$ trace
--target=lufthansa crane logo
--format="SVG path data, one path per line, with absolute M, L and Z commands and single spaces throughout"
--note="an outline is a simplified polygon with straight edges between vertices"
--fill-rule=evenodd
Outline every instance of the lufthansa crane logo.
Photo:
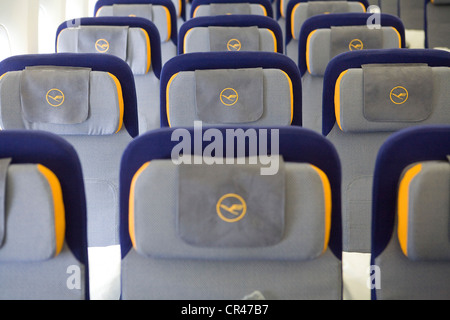
M 363 42 L 361 40 L 357 39 L 353 39 L 349 44 L 349 47 L 350 51 L 355 51 L 362 50 L 364 47 Z
M 237 103 L 237 102 L 239 98 L 237 91 L 232 88 L 225 88 L 220 94 L 220 100 L 222 103 L 223 104 L 227 106 L 232 106 Z
M 60 90 L 55 88 L 50 90 L 49 90 L 46 95 L 46 100 L 50 106 L 51 105 L 53 107 L 57 107 L 61 106 L 64 102 L 65 98 L 64 93 Z
M 95 46 L 96 50 L 100 53 L 105 53 L 109 50 L 110 46 L 108 41 L 104 39 L 100 39 L 96 41 Z
M 217 214 L 222 220 L 226 222 L 233 223 L 238 221 L 242 219 L 245 215 L 247 210 L 247 206 L 245 200 L 240 196 L 236 194 L 230 193 L 221 197 L 217 203 L 216 208 Z
M 227 47 L 228 51 L 240 51 L 241 49 L 241 42 L 238 40 L 236 39 L 232 39 L 227 42 Z
M 405 88 L 401 86 L 396 86 L 398 87 L 393 88 L 390 93 L 390 100 L 395 104 L 399 105 L 404 103 L 408 100 L 409 94 L 406 88 Z

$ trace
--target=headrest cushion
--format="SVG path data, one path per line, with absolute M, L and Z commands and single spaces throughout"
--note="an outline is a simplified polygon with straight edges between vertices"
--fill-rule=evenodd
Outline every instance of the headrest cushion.
M 340 129 L 345 132 L 393 132 L 416 124 L 431 124 L 448 123 L 450 119 L 450 113 L 447 108 L 448 90 L 450 83 L 447 79 L 450 71 L 449 67 L 430 67 L 426 65 L 410 64 L 372 64 L 357 68 L 352 68 L 342 72 L 336 82 L 334 97 L 334 107 L 336 122 Z
M 171 12 L 168 7 L 158 4 L 142 4 L 138 5 L 130 4 L 116 4 L 112 5 L 108 5 L 102 6 L 97 12 L 95 16 L 100 17 L 117 16 L 121 17 L 125 16 L 130 17 L 138 17 L 147 19 L 153 22 L 156 26 L 160 34 L 160 38 L 161 42 L 166 42 L 170 40 L 172 36 L 172 33 L 176 31 L 172 29 L 172 20 Z M 169 2 L 172 9 L 174 10 L 173 3 Z
M 151 48 L 150 39 L 147 31 L 141 28 L 130 28 L 126 26 L 82 26 L 75 28 L 67 28 L 62 30 L 58 35 L 57 48 L 57 52 L 82 53 L 95 53 L 110 54 L 118 57 L 127 62 L 134 74 L 139 75 L 145 74 L 150 70 L 151 62 Z
M 100 135 L 113 134 L 120 131 L 123 122 L 124 104 L 121 85 L 117 78 L 112 74 L 105 72 L 95 71 L 85 68 L 44 66 L 38 66 L 19 71 L 8 72 L 0 78 L 0 90 L 2 98 L 0 105 L 0 126 L 4 129 L 23 129 L 42 130 L 64 135 Z
M 52 171 L 39 164 L 10 164 L 9 160 L 1 159 L 0 164 L 1 177 L 6 179 L 1 179 L 0 184 L 4 186 L 4 194 L 0 194 L 1 204 L 4 208 L 4 214 L 0 214 L 0 224 L 4 233 L 0 241 L 0 262 L 30 262 L 48 260 L 58 255 L 62 249 L 65 235 L 65 213 L 61 187 L 58 179 Z
M 279 172 L 274 176 L 262 176 L 259 171 L 260 165 L 252 164 L 250 158 L 237 158 L 238 163 L 244 163 L 236 166 L 197 164 L 193 166 L 185 163 L 186 168 L 181 168 L 170 160 L 154 160 L 145 164 L 136 172 L 131 185 L 129 219 L 130 235 L 135 249 L 139 254 L 156 258 L 173 258 L 227 260 L 262 259 L 267 260 L 310 260 L 318 257 L 325 251 L 328 245 L 331 215 L 331 192 L 328 178 L 321 170 L 309 164 L 301 163 L 281 163 Z M 205 191 L 205 197 L 198 200 L 198 192 L 193 196 L 193 189 Z M 196 170 L 205 169 L 205 176 L 196 174 Z M 262 183 L 247 183 L 256 179 Z M 219 173 L 212 181 L 215 171 Z M 152 207 L 152 215 L 147 211 Z M 197 197 L 194 203 L 191 196 Z
M 277 69 L 250 68 L 246 69 L 230 69 L 198 70 L 194 72 L 182 72 L 176 73 L 168 84 L 166 91 L 167 114 L 170 126 L 177 126 L 192 125 L 194 120 L 200 120 L 212 124 L 241 123 L 284 125 L 288 125 L 292 122 L 293 112 L 293 96 L 292 81 L 284 71 Z M 205 108 L 213 102 L 217 107 L 213 109 L 209 108 L 209 113 L 205 115 Z M 207 90 L 202 89 L 205 84 L 211 88 Z M 239 76 L 244 73 L 244 77 Z M 178 107 L 183 104 L 183 108 Z
M 450 163 L 442 161 L 428 161 L 413 164 L 405 169 L 400 180 L 398 200 L 398 236 L 401 248 L 404 254 L 410 259 L 416 261 L 427 261 L 431 260 L 450 261 Z

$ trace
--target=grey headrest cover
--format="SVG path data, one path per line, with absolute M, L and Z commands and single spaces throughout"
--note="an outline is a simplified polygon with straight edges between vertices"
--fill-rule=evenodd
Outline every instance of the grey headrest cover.
M 105 72 L 91 71 L 90 69 L 63 67 L 49 67 L 32 68 L 21 71 L 8 72 L 0 80 L 0 127 L 4 129 L 25 130 L 41 130 L 63 135 L 107 135 L 116 133 L 122 128 L 124 107 L 121 85 L 117 78 L 112 74 Z
M 23 115 L 28 122 L 38 123 L 67 124 L 76 124 L 86 121 L 89 111 L 89 78 L 91 69 L 72 69 L 51 67 L 51 68 L 42 67 L 32 68 L 27 67 L 21 74 L 21 102 Z
M 432 95 L 433 85 L 431 68 L 427 65 L 391 65 L 387 66 L 379 65 L 363 65 L 364 83 L 364 114 L 368 121 L 396 121 L 415 122 L 422 121 L 428 118 L 432 111 Z
M 261 118 L 264 108 L 264 92 L 262 68 L 257 68 L 253 69 L 237 69 L 209 70 L 199 70 L 195 71 L 196 86 L 196 99 L 197 115 L 200 120 L 210 123 L 239 123 L 254 122 Z
M 258 27 L 254 26 L 255 27 L 208 27 L 209 31 L 210 39 L 209 39 L 211 51 L 260 51 L 260 38 L 259 34 Z
M 259 165 L 219 165 L 202 166 L 196 165 L 182 164 L 178 166 L 178 208 L 177 227 L 179 236 L 186 242 L 192 245 L 203 247 L 260 247 L 273 245 L 281 241 L 284 233 L 285 197 L 285 180 L 284 164 L 281 157 L 279 169 L 275 175 L 267 176 L 261 174 Z

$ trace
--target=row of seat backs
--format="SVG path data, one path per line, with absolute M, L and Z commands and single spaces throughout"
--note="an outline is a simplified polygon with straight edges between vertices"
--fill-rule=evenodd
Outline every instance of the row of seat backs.
M 332 212 L 329 217 L 329 238 L 314 249 L 313 242 L 302 236 L 297 237 L 294 230 L 302 225 L 286 212 L 286 223 L 291 222 L 275 252 L 263 246 L 255 247 L 249 260 L 249 248 L 232 247 L 225 250 L 226 254 L 219 257 L 204 247 L 181 252 L 171 243 L 154 247 L 155 239 L 142 234 L 139 223 L 148 228 L 148 218 L 142 219 L 148 209 L 158 205 L 158 191 L 148 194 L 142 199 L 142 189 L 152 185 L 168 188 L 176 179 L 161 185 L 157 172 L 162 169 L 169 173 L 172 165 L 171 154 L 177 143 L 172 138 L 177 129 L 163 129 L 149 133 L 134 140 L 123 154 L 120 174 L 121 242 L 123 265 L 122 295 L 123 299 L 190 297 L 193 291 L 190 281 L 212 276 L 219 277 L 224 270 L 218 266 L 235 261 L 242 272 L 242 264 L 254 271 L 254 259 L 259 261 L 262 277 L 247 278 L 238 285 L 232 281 L 230 287 L 217 291 L 212 288 L 207 297 L 231 298 L 258 288 L 269 298 L 341 298 L 342 282 L 339 272 L 342 246 L 340 207 L 340 161 L 335 149 L 323 136 L 301 128 L 271 128 L 257 128 L 257 139 L 261 139 L 260 131 L 268 130 L 268 139 L 276 129 L 279 140 L 279 154 L 286 163 L 302 164 L 322 174 L 322 186 L 329 185 Z M 2 143 L 1 160 L 10 159 L 6 188 L 9 192 L 6 209 L 6 234 L 0 252 L 2 283 L 1 297 L 8 299 L 89 299 L 89 277 L 87 257 L 86 213 L 82 170 L 76 153 L 70 144 L 53 134 L 43 132 L 5 131 L 0 134 Z M 449 294 L 448 282 L 442 280 L 448 277 L 449 242 L 448 237 L 448 182 L 450 177 L 448 160 L 450 129 L 448 125 L 409 128 L 391 136 L 379 151 L 375 168 L 373 194 L 372 265 L 380 268 L 373 283 L 372 299 L 447 299 Z M 170 205 L 165 214 L 151 219 L 156 237 L 160 235 L 158 229 L 169 238 L 174 234 L 176 209 Z M 277 268 L 282 268 L 293 289 L 264 284 L 264 264 L 270 265 L 270 272 Z M 50 217 L 36 235 L 28 224 L 41 225 L 40 214 L 23 219 L 23 196 L 43 210 L 42 215 Z M 295 189 L 303 187 L 324 194 L 326 187 L 313 189 L 310 180 L 301 180 L 304 167 L 290 168 L 300 177 Z M 69 287 L 69 267 L 82 269 L 79 287 Z M 297 283 L 292 275 L 324 279 L 325 287 L 318 291 L 313 282 L 301 281 Z M 201 268 L 209 260 L 206 277 L 202 270 L 184 273 L 190 277 L 179 277 L 176 285 L 168 286 L 175 273 Z M 30 178 L 39 171 L 48 179 L 43 185 Z M 46 213 L 42 198 L 54 203 Z M 231 269 L 226 274 L 226 283 L 236 275 Z M 228 140 L 226 131 L 234 128 L 215 129 Z M 177 194 L 169 192 L 161 201 L 168 201 Z M 310 220 L 323 234 L 324 222 L 316 224 Z M 208 143 L 202 140 L 201 153 L 205 152 Z M 196 133 L 202 135 L 212 128 L 205 128 Z M 24 194 L 28 184 L 34 191 Z M 188 134 L 194 136 L 194 129 L 185 129 Z M 318 275 L 316 263 L 323 264 Z M 43 233 L 51 236 L 43 243 Z M 190 208 L 181 207 L 181 212 L 189 212 Z M 191 148 L 195 148 L 193 140 L 188 142 Z M 35 244 L 38 240 L 41 244 L 38 251 Z M 15 241 L 17 236 L 28 241 Z M 57 201 L 64 203 L 57 210 Z M 12 272 L 20 276 L 7 277 Z M 429 276 L 416 278 L 425 272 Z M 149 278 L 153 285 L 145 285 Z M 196 268 L 185 268 L 187 263 Z M 308 253 L 308 248 L 313 249 L 314 254 Z M 55 248 L 62 238 L 64 242 Z M 14 190 L 11 181 L 16 181 Z M 134 210 L 129 202 L 134 201 Z M 405 276 L 405 267 L 410 271 Z M 172 267 L 164 271 L 169 263 Z
M 211 78 L 220 80 L 219 85 L 210 96 L 221 109 L 220 100 L 221 94 L 229 95 L 220 91 L 224 88 L 232 88 L 234 79 L 241 77 L 241 72 L 228 83 L 222 81 L 227 71 L 244 69 L 258 71 L 259 81 L 255 87 L 264 92 L 258 96 L 263 99 L 263 114 L 272 112 L 273 118 L 267 120 L 267 125 L 302 125 L 301 84 L 298 69 L 287 57 L 274 53 L 232 52 L 237 59 L 226 59 L 228 53 L 200 53 L 183 55 L 171 61 L 163 71 L 161 85 L 161 121 L 164 126 L 190 126 L 198 119 L 195 110 L 198 106 L 195 90 L 195 71 L 203 71 L 208 86 Z M 416 124 L 448 121 L 443 108 L 446 89 L 435 89 L 432 103 L 417 107 L 428 114 L 416 119 L 409 119 L 410 114 L 396 115 L 397 121 L 392 123 L 388 116 L 383 121 L 367 119 L 362 110 L 364 105 L 363 82 L 361 74 L 363 65 L 391 64 L 394 68 L 397 64 L 426 64 L 430 67 L 448 67 L 448 53 L 440 50 L 372 50 L 365 52 L 353 52 L 338 56 L 328 65 L 324 80 L 322 134 L 328 136 L 337 122 L 339 131 L 351 133 L 368 132 L 391 132 Z M 0 70 L 4 75 L 33 66 L 57 66 L 90 68 L 94 71 L 109 72 L 117 77 L 123 94 L 123 111 L 120 110 L 119 99 L 111 105 L 104 105 L 101 100 L 95 107 L 110 109 L 104 113 L 109 116 L 123 112 L 123 121 L 125 129 L 132 138 L 138 136 L 136 105 L 136 95 L 133 89 L 132 74 L 126 63 L 115 57 L 103 57 L 93 54 L 57 54 L 53 55 L 35 55 L 12 57 L 1 63 Z M 15 83 L 21 79 L 7 75 L 2 78 L 2 93 L 15 97 L 5 100 L 2 104 L 2 128 L 7 129 L 42 129 L 65 135 L 102 134 L 110 134 L 117 131 L 103 132 L 102 127 L 109 117 L 102 117 L 102 122 L 94 124 L 69 126 L 53 125 L 23 122 L 23 117 L 20 100 L 20 92 L 11 89 L 4 83 Z M 261 125 L 260 118 L 253 122 L 240 118 L 226 118 L 226 114 L 224 118 L 205 123 L 212 125 L 226 126 L 233 123 L 243 125 L 250 123 L 255 126 Z M 261 77 L 266 81 L 275 81 L 276 85 L 265 87 L 261 85 Z M 183 114 L 186 105 L 191 105 L 191 110 L 188 115 Z M 245 101 L 246 95 L 244 89 L 240 97 Z M 7 103 L 19 99 L 19 105 Z M 410 100 L 414 101 L 413 92 L 410 88 Z M 257 104 L 257 112 L 261 112 L 261 104 Z M 113 90 L 111 96 L 118 96 L 117 91 Z M 247 99 L 257 99 L 256 94 Z M 280 105 L 284 105 L 284 111 L 280 110 Z M 242 92 L 237 86 L 235 92 Z M 283 96 L 278 96 L 279 92 L 284 92 Z M 446 86 L 445 82 L 440 81 L 441 85 Z M 438 80 L 429 81 L 430 85 Z M 279 118 L 283 111 L 284 118 Z M 361 110 L 356 113 L 350 110 Z M 442 70 L 444 76 L 447 70 Z M 357 86 L 362 89 L 356 91 Z M 110 111 L 115 108 L 114 114 Z M 352 84 L 347 88 L 347 83 Z M 212 116 L 207 113 L 206 117 Z
M 436 2 L 427 0 L 425 3 L 425 19 L 424 28 L 426 35 L 425 45 L 432 48 L 437 47 L 448 47 L 448 41 L 446 38 L 444 23 L 448 4 L 443 0 Z M 277 11 L 277 18 L 281 17 L 286 18 L 286 43 L 295 38 L 305 20 L 311 16 L 307 16 L 308 6 L 312 6 L 314 1 L 297 0 L 293 1 L 282 1 L 278 2 Z M 250 11 L 245 14 L 253 14 L 273 17 L 272 12 L 272 7 L 269 1 L 261 0 L 256 0 L 253 2 L 244 3 L 240 0 L 232 0 L 228 1 L 224 0 L 217 1 L 205 0 L 197 0 L 192 3 L 192 10 L 191 17 L 207 16 L 214 15 L 209 12 L 209 8 L 204 14 L 194 14 L 202 6 L 204 7 L 213 4 L 223 5 L 230 4 L 230 11 L 237 10 L 237 5 L 252 5 L 264 7 L 264 14 L 260 14 Z M 171 17 L 167 20 L 162 22 L 156 21 L 163 41 L 171 39 L 176 46 L 177 42 L 177 31 L 175 6 L 170 2 L 160 2 L 153 0 L 141 0 L 133 2 L 137 5 L 148 4 L 159 6 L 164 6 Z M 362 12 L 366 12 L 370 4 L 365 0 L 350 0 L 347 8 L 341 8 L 342 2 L 335 8 L 331 2 L 329 8 L 324 7 L 325 13 Z M 109 7 L 116 5 L 130 4 L 130 3 L 113 0 L 97 1 L 95 11 L 95 15 L 102 15 L 101 10 L 104 7 Z M 411 28 L 411 21 L 417 23 L 418 19 L 409 19 L 405 18 L 405 22 L 407 29 Z M 408 12 L 413 10 L 402 10 L 403 2 L 398 1 L 398 11 Z M 109 11 L 104 15 L 113 15 Z M 183 2 L 177 6 L 184 7 Z M 419 6 L 416 2 L 412 5 Z M 423 2 L 420 7 L 423 9 Z M 432 32 L 427 32 L 429 28 Z M 428 40 L 430 34 L 431 40 Z M 427 43 L 431 41 L 430 45 Z
M 137 0 L 132 2 L 125 0 L 98 0 L 95 5 L 94 16 L 118 15 L 120 11 L 119 7 L 125 5 L 131 5 L 137 8 L 145 8 L 141 5 L 147 5 L 149 4 L 166 8 L 170 15 L 170 22 L 167 23 L 173 32 L 177 30 L 177 17 L 185 21 L 195 17 L 215 15 L 223 15 L 228 14 L 227 10 L 236 13 L 242 14 L 243 10 L 248 10 L 248 14 L 253 14 L 265 16 L 273 18 L 273 9 L 270 1 L 266 0 L 254 0 L 246 1 L 244 5 L 249 8 L 239 7 L 244 3 L 239 0 L 194 0 L 190 5 L 191 10 L 187 18 L 186 1 L 175 1 L 167 2 L 155 0 Z M 217 13 L 211 10 L 211 6 L 219 5 L 213 10 L 218 10 Z M 126 14 L 125 10 L 119 14 Z M 240 11 L 236 11 L 238 6 Z M 137 15 L 133 11 L 132 15 Z M 172 36 L 176 37 L 176 32 Z
M 49 54 L 47 55 L 26 55 L 13 57 L 3 61 L 0 66 L 0 71 L 2 75 L 12 71 L 19 71 L 31 66 L 51 66 L 84 67 L 97 71 L 109 72 L 115 75 L 123 86 L 122 87 L 124 102 L 124 125 L 132 137 L 138 134 L 136 127 L 137 118 L 136 111 L 136 97 L 134 90 L 131 72 L 121 60 L 115 57 L 84 54 Z M 448 53 L 438 50 L 394 50 L 373 50 L 365 52 L 353 52 L 337 57 L 328 65 L 325 77 L 323 132 L 326 136 L 335 123 L 334 106 L 334 96 L 337 78 L 346 70 L 352 68 L 361 68 L 362 64 L 397 63 L 427 63 L 430 67 L 439 66 L 447 66 Z M 234 53 L 239 58 L 232 61 L 224 58 L 226 53 L 200 53 L 181 56 L 170 64 L 163 75 L 161 89 L 161 99 L 166 97 L 167 84 L 174 74 L 183 71 L 192 71 L 198 69 L 211 69 L 268 68 L 278 68 L 285 71 L 290 77 L 293 83 L 293 95 L 301 98 L 301 89 L 295 68 L 284 56 L 268 53 L 257 53 L 258 59 L 252 59 L 252 53 L 244 52 Z M 163 103 L 161 109 L 162 113 L 166 111 L 167 106 Z M 301 110 L 298 97 L 295 105 Z M 210 61 L 205 61 L 202 57 L 210 58 Z M 293 117 L 300 120 L 300 115 Z M 163 122 L 168 125 L 167 119 Z M 296 120 L 297 124 L 302 122 Z

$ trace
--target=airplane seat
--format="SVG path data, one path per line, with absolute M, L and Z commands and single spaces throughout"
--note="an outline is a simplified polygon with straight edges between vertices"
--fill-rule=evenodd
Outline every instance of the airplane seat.
M 237 15 L 254 15 L 265 16 L 273 18 L 273 12 L 272 3 L 268 0 L 198 0 L 192 0 L 190 17 L 193 18 L 205 16 Z
M 1 99 L 0 104 L 1 118 L 0 125 L 3 130 L 40 130 L 58 134 L 74 146 L 79 156 L 83 171 L 87 201 L 88 223 L 88 247 L 105 247 L 119 244 L 118 229 L 118 188 L 120 158 L 123 151 L 130 141 L 138 135 L 138 125 L 136 99 L 133 75 L 129 66 L 121 59 L 111 55 L 58 53 L 58 54 L 24 55 L 11 57 L 0 62 L 0 93 Z
M 321 135 L 300 127 L 266 128 L 227 127 L 223 128 L 165 128 L 144 134 L 133 141 L 124 153 L 121 165 L 120 198 L 121 214 L 122 286 L 121 297 L 125 300 L 153 299 L 172 300 L 219 300 L 342 299 L 340 204 L 340 172 L 339 161 L 333 146 Z M 268 149 L 253 149 L 252 144 L 265 145 Z M 197 164 L 188 161 L 191 157 L 205 161 Z M 215 164 L 205 162 L 212 153 Z
M 300 32 L 298 65 L 302 76 L 303 100 L 302 107 L 303 117 L 303 126 L 322 133 L 322 109 L 323 77 L 327 66 L 331 59 L 344 52 L 377 49 L 397 49 L 405 47 L 405 34 L 404 27 L 400 19 L 390 15 L 380 14 L 379 21 L 380 25 L 376 28 L 367 28 L 367 21 L 372 15 L 368 13 L 344 13 L 340 14 L 321 15 L 312 17 L 306 20 Z
M 425 48 L 436 49 L 442 49 L 450 51 L 450 36 L 448 32 L 450 26 L 450 22 L 449 18 L 450 14 L 450 0 L 425 0 Z
M 191 19 L 181 26 L 178 39 L 178 54 L 197 52 L 236 51 L 262 51 L 283 53 L 283 42 L 282 31 L 280 27 L 272 18 L 254 15 L 230 15 L 228 16 L 206 16 Z
M 317 15 L 325 14 L 344 13 L 366 13 L 368 6 L 367 0 L 331 1 L 316 1 L 294 0 L 287 1 L 280 1 L 280 11 L 281 17 L 285 21 L 279 20 L 285 27 L 285 54 L 298 64 L 299 46 L 299 42 L 300 32 L 305 21 L 308 19 Z
M 0 131 L 0 284 L 0 300 L 89 300 L 89 273 L 87 249 L 86 204 L 83 181 L 83 174 L 77 153 L 69 143 L 56 135 L 42 131 L 32 132 L 20 130 Z
M 243 125 L 254 126 L 269 125 L 278 126 L 301 125 L 301 82 L 298 68 L 292 60 L 282 54 L 267 52 L 199 52 L 179 55 L 168 62 L 164 67 L 161 74 L 161 126 L 166 127 L 192 126 L 196 120 L 210 126 Z
M 381 148 L 377 158 L 374 177 L 372 229 L 372 265 L 375 266 L 372 283 L 372 300 L 448 300 L 450 296 L 450 262 L 449 217 L 450 207 L 450 168 L 449 164 L 450 144 L 450 126 L 433 125 L 402 130 L 388 139 Z
M 159 83 L 161 68 L 161 51 L 159 34 L 157 28 L 151 21 L 142 18 L 116 17 L 99 17 L 95 18 L 81 18 L 76 25 L 69 21 L 61 24 L 57 32 L 56 53 L 86 53 L 109 54 L 118 57 L 127 62 L 133 73 L 135 82 L 138 105 L 139 130 L 140 134 L 150 130 L 160 128 Z
M 178 3 L 178 1 L 152 0 L 135 0 L 131 1 L 125 0 L 98 0 L 95 5 L 94 17 L 116 16 L 117 17 L 137 17 L 144 18 L 153 22 L 158 28 L 161 44 L 161 53 L 162 65 L 173 57 L 177 55 L 177 41 L 178 29 L 177 14 L 174 3 Z M 184 3 L 184 0 L 179 3 Z
M 448 106 L 448 91 L 450 84 L 450 53 L 439 50 L 413 49 L 386 49 L 344 53 L 334 58 L 327 67 L 324 78 L 323 111 L 323 134 L 336 146 L 342 162 L 343 182 L 343 204 L 344 251 L 370 253 L 370 230 L 372 178 L 377 152 L 386 139 L 395 132 L 405 128 L 434 124 L 450 124 L 450 110 Z
M 372 189 L 373 177 L 377 152 L 388 137 L 397 131 L 409 127 L 433 124 L 450 124 L 450 112 L 448 104 L 450 53 L 439 50 L 413 49 L 377 49 L 344 53 L 331 60 L 325 72 L 324 79 L 322 121 L 322 133 L 336 146 L 342 165 L 343 258 L 345 269 L 344 285 L 349 296 L 364 297 L 370 300 L 370 291 L 367 285 L 367 271 L 370 266 Z

